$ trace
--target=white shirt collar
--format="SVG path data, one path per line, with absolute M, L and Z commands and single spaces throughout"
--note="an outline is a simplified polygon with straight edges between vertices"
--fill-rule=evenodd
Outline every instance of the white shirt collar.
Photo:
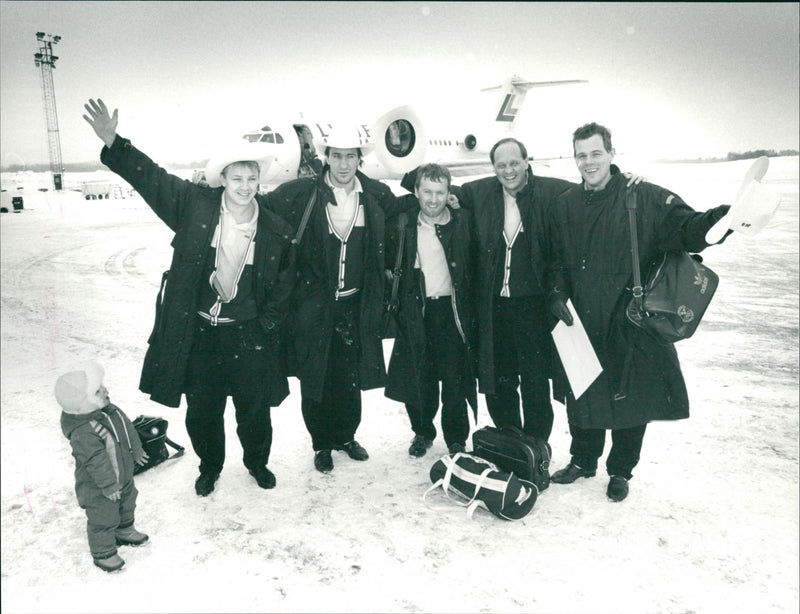
M 254 228 L 257 224 L 258 216 L 258 204 L 253 200 L 253 214 L 250 220 L 240 223 L 236 222 L 235 218 L 226 204 L 224 193 L 221 198 L 221 215 L 227 216 L 230 221 L 231 225 L 237 229 L 246 230 L 250 228 Z
M 327 171 L 324 178 L 325 182 L 333 191 L 335 196 L 337 196 L 337 204 L 339 199 L 338 195 L 348 196 L 348 192 L 344 188 L 338 187 L 333 184 L 330 179 L 330 171 Z M 354 187 L 352 192 L 362 193 L 363 191 L 361 183 L 356 175 L 354 178 Z

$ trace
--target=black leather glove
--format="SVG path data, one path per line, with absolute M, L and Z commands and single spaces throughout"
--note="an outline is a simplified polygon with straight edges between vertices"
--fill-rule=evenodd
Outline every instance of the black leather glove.
M 568 296 L 565 292 L 559 289 L 554 289 L 550 294 L 548 298 L 549 307 L 551 314 L 568 326 L 573 325 L 573 318 L 566 304 Z

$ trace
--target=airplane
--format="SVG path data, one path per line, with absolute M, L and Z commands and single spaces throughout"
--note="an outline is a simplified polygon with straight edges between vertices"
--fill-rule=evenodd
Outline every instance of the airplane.
M 363 158 L 362 172 L 374 179 L 399 179 L 422 163 L 435 162 L 447 167 L 454 176 L 491 172 L 489 152 L 494 143 L 505 136 L 512 136 L 528 90 L 535 88 L 585 83 L 585 80 L 569 80 L 532 82 L 513 75 L 501 85 L 484 88 L 484 92 L 501 91 L 490 121 L 472 121 L 472 128 L 446 134 L 437 134 L 437 127 L 424 122 L 418 109 L 410 105 L 399 106 L 384 114 L 371 124 L 360 124 L 358 128 L 361 135 L 375 144 L 374 150 Z M 242 135 L 245 140 L 269 144 L 273 160 L 260 183 L 269 185 L 275 185 L 301 177 L 315 176 L 323 167 L 313 142 L 326 136 L 333 124 L 301 121 L 272 123 Z M 202 181 L 202 171 L 195 171 L 193 181 Z

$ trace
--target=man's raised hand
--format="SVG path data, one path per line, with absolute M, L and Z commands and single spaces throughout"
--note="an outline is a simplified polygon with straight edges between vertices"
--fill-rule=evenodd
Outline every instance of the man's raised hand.
M 115 138 L 118 121 L 118 109 L 114 110 L 113 115 L 109 115 L 108 110 L 101 98 L 96 101 L 91 99 L 84 106 L 88 114 L 82 116 L 92 128 L 100 139 L 110 148 L 113 143 Z

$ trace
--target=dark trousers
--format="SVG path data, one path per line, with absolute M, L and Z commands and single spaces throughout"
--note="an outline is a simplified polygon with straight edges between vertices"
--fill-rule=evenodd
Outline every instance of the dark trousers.
M 121 489 L 121 496 L 119 500 L 113 501 L 102 495 L 101 491 L 95 487 L 96 493 L 90 496 L 82 497 L 81 507 L 85 510 L 87 518 L 87 532 L 90 551 L 94 558 L 105 558 L 117 553 L 116 540 L 116 530 L 120 528 L 126 528 L 134 525 L 134 515 L 138 493 L 132 478 Z
M 495 297 L 493 316 L 493 347 L 495 378 L 495 394 L 486 396 L 487 406 L 491 417 L 496 426 L 511 425 L 522 429 L 526 434 L 547 440 L 551 434 L 554 417 L 550 396 L 550 385 L 548 377 L 550 342 L 545 301 L 543 297 L 521 297 L 515 298 Z M 517 388 L 521 392 L 523 422 L 520 417 L 520 395 Z
M 619 475 L 629 480 L 632 476 L 631 471 L 638 463 L 640 456 L 646 425 L 628 428 L 611 430 L 612 444 L 606 463 L 608 475 Z M 570 431 L 572 438 L 570 449 L 573 463 L 585 469 L 595 470 L 604 448 L 606 429 L 583 429 L 570 423 Z
M 441 380 L 442 428 L 446 446 L 456 443 L 464 445 L 469 434 L 469 422 L 467 412 L 467 369 L 466 347 L 456 325 L 450 296 L 435 300 L 426 300 L 424 321 L 426 352 L 426 363 L 423 367 L 423 378 L 420 383 L 423 407 L 406 406 L 413 432 L 430 440 L 436 439 L 434 420 L 438 410 Z
M 308 397 L 302 396 L 302 411 L 305 424 L 312 439 L 312 446 L 315 451 L 335 449 L 353 440 L 361 419 L 361 397 L 359 371 L 360 353 L 358 319 L 359 298 L 355 296 L 341 301 L 337 301 L 334 310 L 334 330 L 331 340 L 326 371 L 324 377 L 322 402 L 317 401 Z
M 225 458 L 224 413 L 228 396 L 232 396 L 237 424 L 237 434 L 243 449 L 243 465 L 252 470 L 268 463 L 273 434 L 267 388 L 263 376 L 268 367 L 269 356 L 266 347 L 266 335 L 257 320 L 221 326 L 212 326 L 198 318 L 187 374 L 187 402 L 186 427 L 194 449 L 200 460 L 200 473 L 217 474 L 222 470 Z

